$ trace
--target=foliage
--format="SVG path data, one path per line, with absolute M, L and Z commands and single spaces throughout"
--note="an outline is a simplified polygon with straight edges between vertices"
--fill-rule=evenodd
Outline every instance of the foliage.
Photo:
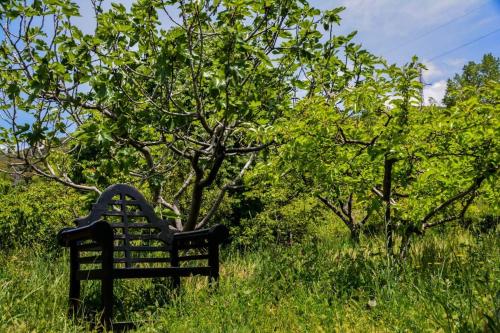
M 258 234 L 283 239 L 283 234 L 306 235 L 311 225 L 322 218 L 313 197 L 347 225 L 355 241 L 363 226 L 369 223 L 385 224 L 388 251 L 392 252 L 394 233 L 402 237 L 401 255 L 407 250 L 411 236 L 452 220 L 466 221 L 469 209 L 479 202 L 495 217 L 500 203 L 495 189 L 499 166 L 498 142 L 499 68 L 499 59 L 486 54 L 481 64 L 469 63 L 462 74 L 449 81 L 446 107 L 422 105 L 421 65 L 416 58 L 404 66 L 390 65 L 352 42 L 355 33 L 344 36 L 334 34 L 343 8 L 321 11 L 300 0 L 285 0 L 273 2 L 227 1 L 137 1 L 127 10 L 122 4 L 113 4 L 107 12 L 95 1 L 96 25 L 93 34 L 83 34 L 70 20 L 79 13 L 76 5 L 68 1 L 37 1 L 27 4 L 17 1 L 2 3 L 1 25 L 5 35 L 1 43 L 0 62 L 6 69 L 0 73 L 0 105 L 7 125 L 2 127 L 2 151 L 17 174 L 35 173 L 77 189 L 99 193 L 103 187 L 116 182 L 136 183 L 159 206 L 158 211 L 172 217 L 172 226 L 180 230 L 197 229 L 215 218 L 239 224 L 248 244 Z M 245 195 L 238 194 L 244 175 L 257 158 L 260 165 L 244 187 L 257 189 Z M 245 217 L 238 211 L 253 200 L 258 204 L 253 211 L 249 204 Z M 169 20 L 174 26 L 166 31 L 161 19 Z M 231 200 L 222 202 L 227 193 L 235 194 Z
M 78 16 L 78 7 L 69 1 L 48 1 L 21 1 L 1 2 L 1 25 L 5 35 L 0 45 L 0 65 L 7 69 L 0 74 L 0 106 L 8 124 L 2 128 L 2 144 L 8 147 L 4 153 L 23 162 L 12 165 L 20 172 L 32 171 L 80 190 L 99 192 L 102 188 L 117 179 L 146 186 L 154 201 L 169 209 L 177 216 L 174 225 L 177 229 L 189 230 L 203 226 L 213 217 L 227 191 L 239 183 L 242 175 L 251 165 L 257 153 L 272 144 L 263 133 L 291 106 L 291 97 L 295 86 L 302 84 L 297 78 L 302 59 L 310 59 L 315 51 L 323 47 L 321 28 L 331 30 L 339 21 L 339 9 L 322 12 L 301 0 L 261 1 L 136 1 L 128 11 L 122 4 L 115 3 L 105 12 L 98 1 L 93 2 L 97 23 L 94 33 L 86 35 L 71 22 L 71 17 Z M 350 39 L 339 36 L 328 42 L 329 52 L 334 52 Z M 219 192 L 211 203 L 203 199 L 207 190 Z M 167 20 L 174 26 L 166 31 L 162 20 Z
M 233 219 L 233 228 L 234 242 L 240 246 L 251 249 L 258 248 L 267 244 L 280 244 L 289 245 L 297 243 L 305 244 L 311 241 L 319 228 L 332 219 L 330 211 L 324 209 L 322 205 L 309 191 L 309 187 L 302 182 L 297 182 L 295 177 L 286 173 L 277 173 L 281 170 L 275 168 L 271 161 L 262 159 L 257 163 L 255 167 L 245 175 L 244 183 L 247 187 L 240 200 L 240 206 L 236 208 L 239 213 L 238 219 Z M 273 168 L 274 172 L 268 172 Z M 275 151 L 271 150 L 273 156 Z
M 452 107 L 459 101 L 463 101 L 475 95 L 477 90 L 483 87 L 491 81 L 496 82 L 500 82 L 500 58 L 495 57 L 490 53 L 483 56 L 481 63 L 476 63 L 471 61 L 464 66 L 461 74 L 456 74 L 453 78 L 448 80 L 446 92 L 442 102 L 448 107 Z
M 73 225 L 72 221 L 76 216 L 81 216 L 84 208 L 78 194 L 60 185 L 37 179 L 32 180 L 28 183 L 13 185 L 10 179 L 2 179 L 0 198 L 0 249 L 7 249 L 13 246 L 42 246 L 48 250 L 56 246 L 56 234 L 63 227 Z
M 320 238 L 305 245 L 284 247 L 268 245 L 261 249 L 241 254 L 233 249 L 223 250 L 220 285 L 216 291 L 208 291 L 205 279 L 189 278 L 178 295 L 173 295 L 166 289 L 164 281 L 136 280 L 117 283 L 117 320 L 133 320 L 138 326 L 135 332 L 161 332 L 170 331 L 193 332 L 215 332 L 236 331 L 240 332 L 365 331 L 479 331 L 498 332 L 500 301 L 498 291 L 500 250 L 498 240 L 498 231 L 477 237 L 459 230 L 443 236 L 433 233 L 416 241 L 406 262 L 396 265 L 391 265 L 383 254 L 385 240 L 378 238 L 369 239 L 364 246 L 355 246 L 343 237 L 335 237 L 324 231 L 319 233 Z M 90 318 L 77 317 L 74 321 L 66 315 L 67 301 L 68 256 L 41 255 L 32 249 L 27 249 L 0 255 L 0 331 L 7 332 L 31 331 L 36 332 L 79 332 L 91 330 Z M 84 302 L 93 308 L 99 291 L 99 282 L 84 284 Z
M 235 243 L 248 248 L 253 248 L 269 244 L 277 243 L 284 244 L 293 244 L 297 242 L 301 244 L 306 244 L 315 232 L 315 228 L 317 224 L 321 223 L 325 211 L 319 204 L 315 198 L 300 196 L 286 200 L 286 195 L 280 198 L 278 191 L 273 191 L 273 194 L 264 199 L 269 202 L 264 202 L 265 209 L 260 212 L 254 212 L 255 216 L 250 216 L 241 220 L 239 228 L 235 228 Z M 275 198 L 271 201 L 269 198 Z
M 412 233 L 423 233 L 428 228 L 454 220 L 464 220 L 471 205 L 479 198 L 492 214 L 498 214 L 499 199 L 495 189 L 498 177 L 499 120 L 495 115 L 498 111 L 500 92 L 500 82 L 490 81 L 475 89 L 471 97 L 448 108 L 436 106 L 425 107 L 420 104 L 421 85 L 418 79 L 421 65 L 414 61 L 403 67 L 387 66 L 382 62 L 374 66 L 362 64 L 361 74 L 354 82 L 348 83 L 336 93 L 322 89 L 311 91 L 308 98 L 303 100 L 276 126 L 277 132 L 284 140 L 268 170 L 278 170 L 279 174 L 288 173 L 308 185 L 315 195 L 347 225 L 354 239 L 359 238 L 359 231 L 371 218 L 385 223 L 389 251 L 392 251 L 394 232 L 403 237 L 401 256 L 406 250 Z M 330 78 L 317 77 L 316 81 L 325 85 L 329 83 Z

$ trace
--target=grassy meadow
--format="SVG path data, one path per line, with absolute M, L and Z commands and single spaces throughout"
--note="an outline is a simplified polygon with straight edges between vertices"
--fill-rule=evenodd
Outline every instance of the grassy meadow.
M 500 42 L 498 21 L 482 17 L 485 12 L 500 13 L 500 1 L 413 1 L 203 0 L 134 1 L 0 0 L 0 333 L 35 332 L 106 332 L 100 323 L 100 281 L 82 281 L 82 311 L 68 315 L 69 252 L 56 244 L 56 233 L 93 208 L 95 213 L 86 220 L 106 218 L 122 240 L 130 227 L 136 230 L 114 251 L 156 251 L 172 226 L 177 231 L 191 231 L 221 223 L 230 229 L 232 239 L 221 247 L 219 284 L 211 287 L 205 277 L 182 278 L 181 288 L 174 289 L 169 279 L 115 280 L 114 322 L 134 322 L 133 332 L 287 332 L 500 332 Z M 132 185 L 154 206 L 147 208 L 133 191 L 110 195 L 105 189 L 117 183 Z M 368 20 L 384 29 L 364 34 Z M 367 10 L 369 2 L 388 9 Z M 415 31 L 405 30 L 414 18 Z M 366 46 L 377 45 L 373 54 Z
M 410 256 L 405 262 L 392 262 L 383 253 L 383 240 L 376 237 L 362 240 L 361 245 L 350 244 L 345 235 L 332 236 L 332 230 L 323 230 L 307 244 L 275 245 L 249 250 L 240 250 L 229 244 L 223 250 L 221 261 L 221 280 L 217 290 L 208 289 L 206 280 L 201 278 L 185 278 L 180 292 L 175 293 L 169 289 L 167 280 L 127 280 L 118 282 L 115 291 L 116 298 L 115 319 L 119 321 L 133 321 L 136 325 L 135 332 L 424 332 L 500 332 L 500 248 L 498 231 L 480 234 L 458 229 L 444 234 L 438 230 L 414 241 Z M 0 255 L 0 332 L 79 332 L 100 330 L 91 324 L 99 314 L 91 311 L 99 306 L 99 282 L 83 282 L 84 314 L 71 319 L 67 315 L 68 254 L 62 250 L 51 253 L 45 253 L 34 248 L 22 248 Z

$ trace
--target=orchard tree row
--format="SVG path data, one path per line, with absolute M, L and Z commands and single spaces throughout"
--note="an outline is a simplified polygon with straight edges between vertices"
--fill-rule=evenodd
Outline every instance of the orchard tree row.
M 484 206 L 498 216 L 498 203 L 500 60 L 487 54 L 481 64 L 470 63 L 449 84 L 443 105 L 424 106 L 420 78 L 423 67 L 416 58 L 404 66 L 391 65 L 353 42 L 355 34 L 341 35 L 337 33 L 342 8 L 320 11 L 302 0 L 258 1 L 236 0 L 191 1 L 185 0 L 136 1 L 129 9 L 117 2 L 107 6 L 100 1 L 92 1 L 96 25 L 91 33 L 84 33 L 73 21 L 79 14 L 78 5 L 66 0 L 11 1 L 0 3 L 0 110 L 2 114 L 0 141 L 4 162 L 3 172 L 27 178 L 35 174 L 95 196 L 111 183 L 130 182 L 146 191 L 159 210 L 171 218 L 174 230 L 194 230 L 211 222 L 228 196 L 250 192 L 257 202 L 268 196 L 284 202 L 305 193 L 329 210 L 347 227 L 356 241 L 368 221 L 384 225 L 389 253 L 395 253 L 395 236 L 401 238 L 399 253 L 404 257 L 413 234 L 423 234 L 426 229 L 453 221 L 466 222 L 471 208 Z

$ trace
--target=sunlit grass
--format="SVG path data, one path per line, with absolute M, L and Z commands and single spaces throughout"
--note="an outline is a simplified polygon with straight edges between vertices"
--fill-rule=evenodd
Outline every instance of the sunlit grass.
M 135 321 L 138 332 L 306 332 L 356 331 L 360 332 L 427 331 L 495 331 L 499 324 L 500 294 L 500 250 L 497 233 L 475 236 L 461 230 L 450 234 L 429 234 L 414 242 L 409 258 L 404 262 L 392 262 L 384 255 L 382 239 L 363 239 L 361 246 L 355 246 L 343 237 L 321 236 L 307 243 L 288 246 L 269 246 L 240 252 L 229 246 L 223 250 L 220 283 L 217 290 L 209 289 L 206 279 L 193 277 L 183 280 L 182 290 L 176 294 L 170 291 L 167 280 L 138 280 L 120 281 L 115 289 L 117 297 L 116 319 Z M 83 296 L 87 317 L 67 318 L 68 259 L 66 254 L 41 254 L 41 250 L 21 249 L 0 256 L 0 332 L 81 332 L 91 329 L 91 323 L 99 314 L 91 311 L 98 308 L 98 282 L 84 283 Z

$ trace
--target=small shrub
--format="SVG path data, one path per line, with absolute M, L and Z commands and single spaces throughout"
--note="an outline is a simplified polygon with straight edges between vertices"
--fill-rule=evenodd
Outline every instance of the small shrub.
M 32 246 L 36 244 L 52 248 L 56 245 L 56 233 L 64 226 L 71 226 L 74 218 L 82 214 L 82 205 L 79 201 L 79 195 L 75 192 L 62 185 L 37 179 L 32 180 L 26 183 L 12 185 L 10 180 L 5 179 L 1 180 L 0 202 L 0 248 L 6 248 L 14 246 Z
M 287 201 L 279 200 L 274 203 L 270 203 L 260 212 L 256 216 L 241 219 L 239 228 L 236 232 L 236 242 L 245 247 L 272 243 L 289 244 L 300 242 L 315 234 L 314 230 L 315 226 L 325 220 L 325 212 L 315 198 L 306 198 L 300 197 Z

